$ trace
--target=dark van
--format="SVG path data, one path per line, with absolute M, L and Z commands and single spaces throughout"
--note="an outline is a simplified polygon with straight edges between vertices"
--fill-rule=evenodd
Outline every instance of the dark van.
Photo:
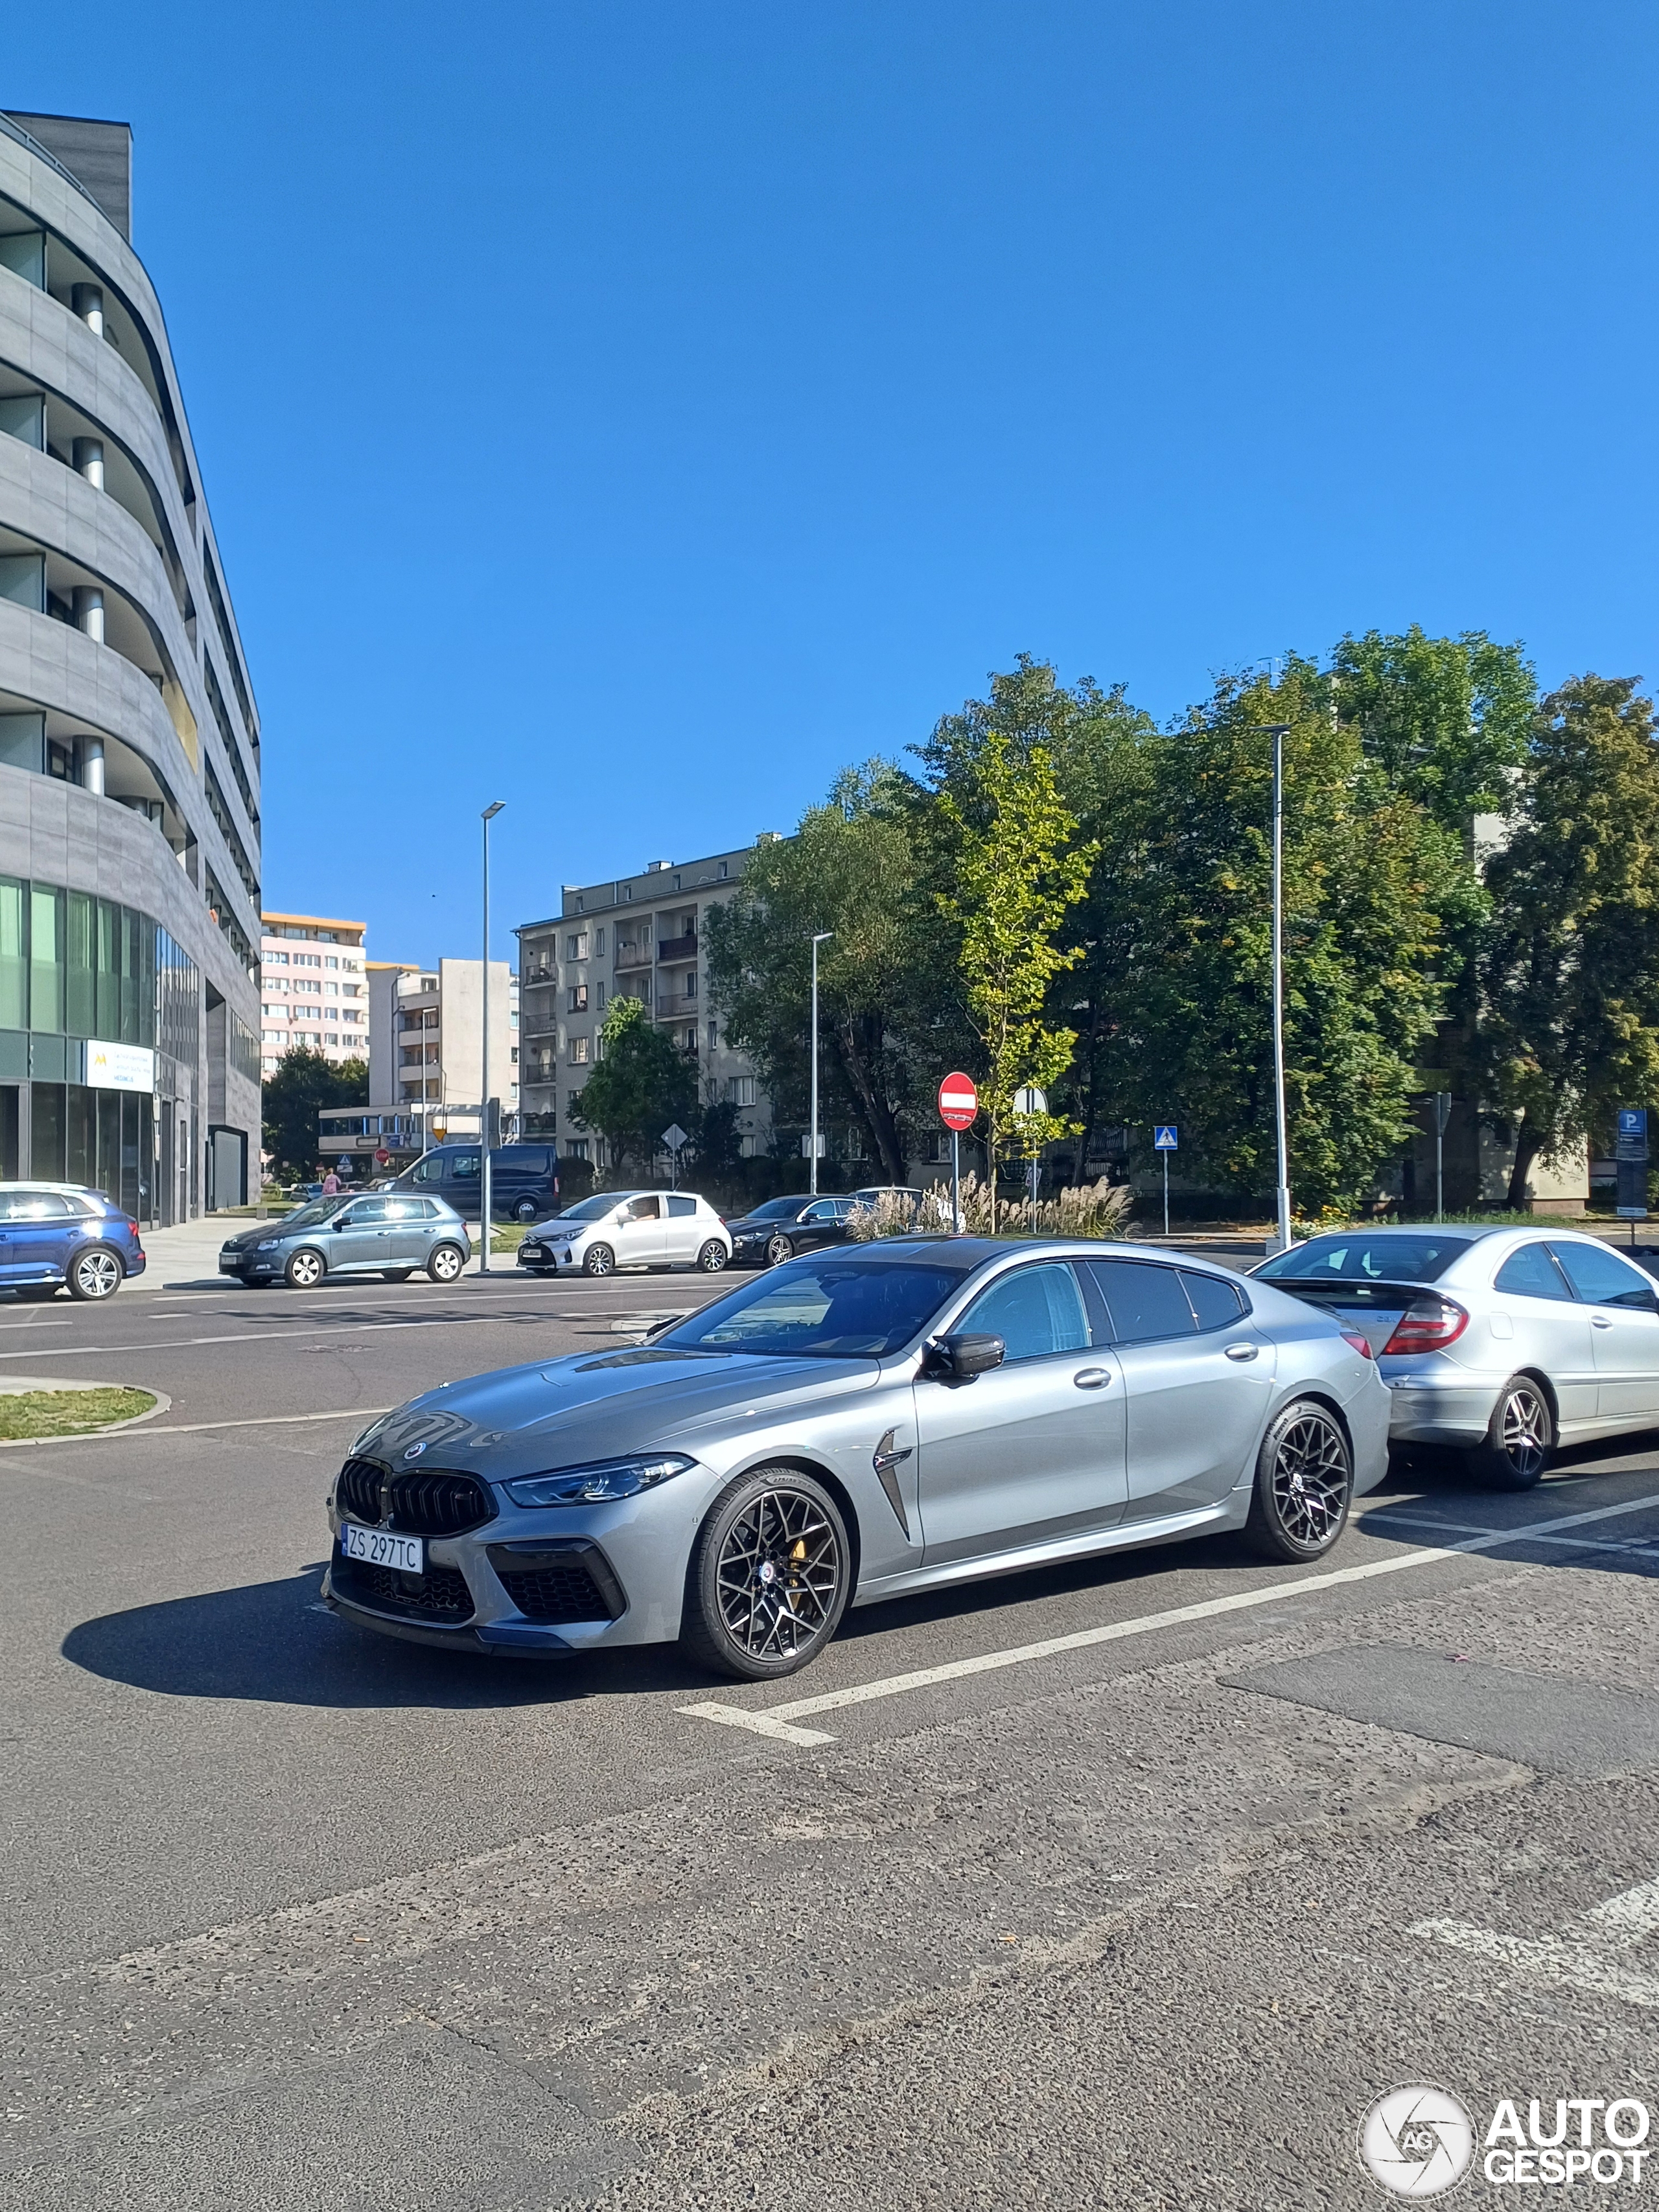
M 557 1154 L 554 1146 L 535 1144 L 506 1144 L 491 1156 L 491 1203 L 493 1217 L 530 1222 L 548 1217 L 558 1210 Z M 436 1146 L 393 1181 L 392 1187 L 441 1198 L 468 1219 L 477 1219 L 480 1208 L 480 1152 L 477 1142 Z

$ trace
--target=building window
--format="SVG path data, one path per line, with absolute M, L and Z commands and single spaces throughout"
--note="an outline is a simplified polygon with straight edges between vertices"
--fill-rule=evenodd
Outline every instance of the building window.
M 684 987 L 684 995 L 688 998 L 695 997 L 697 993 L 697 971 L 694 969 L 690 969 L 686 973 Z
M 520 1059 L 520 1051 L 517 1046 L 511 1048 L 510 1055 L 511 1065 L 518 1065 Z
M 728 877 L 728 865 L 724 860 L 718 864 L 717 876 L 723 880 Z
M 605 927 L 600 925 L 595 932 L 595 952 L 599 957 L 604 957 L 605 951 Z
M 604 980 L 599 980 L 597 988 L 597 1004 L 599 1011 L 604 1012 L 606 1005 L 606 985 Z
M 573 1037 L 570 1041 L 569 1050 L 571 1061 L 574 1064 L 584 1065 L 589 1060 L 589 1039 L 583 1036 Z
M 757 1103 L 757 1079 L 751 1075 L 729 1077 L 725 1084 L 727 1102 L 738 1108 L 751 1108 Z
M 707 1024 L 707 1042 L 708 1050 L 712 1054 L 717 1048 L 717 1024 L 711 1018 Z
M 585 983 L 569 987 L 568 1012 L 586 1012 L 588 1009 L 588 1000 L 587 987 Z

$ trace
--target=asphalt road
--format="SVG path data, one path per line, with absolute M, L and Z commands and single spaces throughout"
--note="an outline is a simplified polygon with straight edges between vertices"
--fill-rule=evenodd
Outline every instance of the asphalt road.
M 1135 1553 L 860 1613 L 807 1674 L 765 1688 L 709 1682 L 670 1650 L 548 1662 L 464 1661 L 360 1634 L 318 1607 L 327 1479 L 368 1412 L 477 1369 L 590 1346 L 726 1287 L 685 1274 L 568 1285 L 500 1282 L 191 1293 L 0 1310 L 0 1368 L 149 1385 L 171 1396 L 166 1414 L 117 1438 L 0 1449 L 8 1537 L 0 1723 L 6 1873 L 0 1975 L 9 2118 L 0 2205 L 33 2208 L 427 2208 L 678 2207 L 1342 2206 L 1389 2202 L 1357 2162 L 1354 2130 L 1370 2100 L 1398 2082 L 1444 2083 L 1486 2125 L 1498 2099 L 1658 2099 L 1659 1644 L 1659 1450 L 1597 1449 L 1519 1498 L 1474 1492 L 1452 1466 L 1402 1469 L 1319 1569 L 1267 1567 L 1228 1539 Z M 1479 2161 L 1459 2200 L 1537 2197 L 1481 2178 Z

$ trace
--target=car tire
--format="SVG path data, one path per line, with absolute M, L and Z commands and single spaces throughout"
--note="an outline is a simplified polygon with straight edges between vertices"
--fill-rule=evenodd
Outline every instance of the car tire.
M 431 1280 L 441 1285 L 450 1285 L 459 1279 L 464 1272 L 469 1255 L 457 1244 L 445 1243 L 438 1246 L 429 1256 L 426 1269 Z
M 781 1679 L 805 1667 L 835 1635 L 851 1594 L 852 1553 L 842 1511 L 823 1485 L 793 1467 L 763 1467 L 738 1478 L 717 1498 L 698 1532 L 689 1562 L 680 1643 L 690 1659 L 733 1679 L 757 1681 Z
M 1528 1374 L 1512 1375 L 1501 1391 L 1484 1442 L 1469 1455 L 1473 1472 L 1489 1487 L 1520 1492 L 1534 1486 L 1542 1480 L 1556 1443 L 1556 1425 L 1548 1396 L 1541 1385 Z
M 322 1254 L 311 1248 L 301 1248 L 291 1255 L 284 1268 L 284 1278 L 289 1286 L 301 1290 L 317 1287 L 327 1274 L 326 1263 Z
M 769 1267 L 780 1266 L 794 1256 L 794 1249 L 787 1237 L 780 1233 L 771 1236 L 765 1248 L 766 1264 Z
M 710 1238 L 702 1247 L 697 1255 L 696 1265 L 699 1270 L 705 1273 L 716 1273 L 723 1271 L 728 1263 L 728 1254 L 726 1247 L 720 1240 Z
M 524 1198 L 516 1203 L 513 1209 L 513 1218 L 521 1223 L 528 1224 L 536 1219 L 538 1210 L 534 1201 L 528 1198 Z
M 1285 1407 L 1268 1425 L 1258 1454 L 1255 1486 L 1245 1531 L 1247 1540 L 1260 1555 L 1277 1561 L 1300 1564 L 1320 1559 L 1334 1547 L 1346 1527 L 1353 1492 L 1352 1456 L 1348 1439 L 1334 1412 L 1318 1401 L 1304 1398 Z
M 607 1244 L 601 1243 L 590 1246 L 582 1261 L 583 1272 L 590 1277 L 601 1278 L 611 1275 L 616 1270 L 616 1257 L 613 1249 Z
M 409 1280 L 415 1271 L 411 1268 L 404 1267 L 383 1271 L 383 1279 L 391 1284 L 400 1285 Z
M 66 1280 L 71 1297 L 80 1302 L 100 1303 L 113 1296 L 125 1280 L 126 1268 L 119 1255 L 106 1245 L 93 1245 L 75 1255 L 67 1269 Z

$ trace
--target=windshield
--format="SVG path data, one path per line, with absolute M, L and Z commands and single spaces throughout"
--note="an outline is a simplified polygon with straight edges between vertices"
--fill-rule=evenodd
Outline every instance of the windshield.
M 610 1192 L 594 1195 L 562 1211 L 557 1218 L 568 1220 L 590 1221 L 604 1218 L 623 1203 L 625 1194 Z
M 754 1208 L 748 1218 L 757 1219 L 792 1218 L 810 1202 L 810 1197 L 799 1195 L 777 1199 Z
M 280 1225 L 283 1231 L 316 1227 L 329 1220 L 350 1201 L 353 1193 L 313 1200 L 285 1216 Z
M 896 1351 L 917 1334 L 963 1279 L 959 1272 L 936 1267 L 828 1257 L 786 1266 L 723 1297 L 654 1340 L 657 1346 L 770 1354 L 879 1358 Z
M 1469 1246 L 1470 1239 L 1435 1235 L 1366 1235 L 1359 1231 L 1318 1237 L 1270 1260 L 1256 1271 L 1261 1277 L 1346 1282 L 1383 1281 L 1434 1282 Z

